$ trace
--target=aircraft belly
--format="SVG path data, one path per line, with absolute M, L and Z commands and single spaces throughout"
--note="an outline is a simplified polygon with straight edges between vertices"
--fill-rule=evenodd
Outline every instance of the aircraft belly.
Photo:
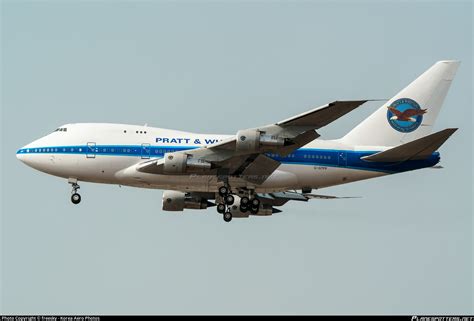
M 263 184 L 257 185 L 248 182 L 239 178 L 229 178 L 229 183 L 231 187 L 238 188 L 254 188 L 258 193 L 267 192 L 284 191 L 290 189 L 300 189 L 303 187 L 318 188 L 327 187 L 384 175 L 385 173 L 339 167 L 283 164 L 267 178 Z M 216 177 L 212 175 L 165 175 L 144 173 L 136 171 L 133 165 L 128 168 L 117 172 L 115 176 L 118 184 L 147 188 L 168 189 L 187 191 L 212 192 L 216 192 L 218 186 Z

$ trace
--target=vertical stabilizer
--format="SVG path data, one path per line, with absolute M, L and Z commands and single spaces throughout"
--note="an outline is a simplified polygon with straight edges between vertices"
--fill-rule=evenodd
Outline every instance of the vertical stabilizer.
M 440 61 L 435 64 L 400 92 L 362 122 L 341 139 L 344 143 L 352 145 L 379 146 L 395 146 L 412 141 L 430 134 L 460 62 L 449 60 L 447 61 Z

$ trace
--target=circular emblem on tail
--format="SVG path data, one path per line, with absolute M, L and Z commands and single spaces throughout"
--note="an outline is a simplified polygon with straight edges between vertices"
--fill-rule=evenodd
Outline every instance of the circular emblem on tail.
M 420 126 L 422 122 L 423 116 L 426 112 L 426 109 L 422 109 L 417 102 L 411 99 L 407 98 L 398 99 L 388 106 L 387 115 L 387 119 L 392 128 L 400 132 L 408 133 L 414 131 Z

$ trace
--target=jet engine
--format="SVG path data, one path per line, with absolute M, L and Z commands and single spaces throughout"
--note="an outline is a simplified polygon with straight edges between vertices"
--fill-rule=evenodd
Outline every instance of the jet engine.
M 201 197 L 193 196 L 191 194 L 178 191 L 167 190 L 163 192 L 162 205 L 162 209 L 166 211 L 182 211 L 185 209 L 206 209 L 210 205 L 215 205 L 206 199 Z
M 166 174 L 177 174 L 192 173 L 199 172 L 211 169 L 211 163 L 200 159 L 195 159 L 184 153 L 165 153 L 164 157 L 164 161 L 163 172 Z
M 272 147 L 285 146 L 287 142 L 285 138 L 273 135 L 266 134 L 256 129 L 247 129 L 238 131 L 236 135 L 236 149 L 242 151 L 258 151 L 265 147 L 268 149 Z

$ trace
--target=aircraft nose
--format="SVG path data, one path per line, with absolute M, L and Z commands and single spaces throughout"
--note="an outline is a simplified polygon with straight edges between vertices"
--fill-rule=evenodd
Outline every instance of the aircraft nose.
M 29 151 L 28 145 L 26 145 L 18 150 L 16 154 L 17 159 L 18 159 L 23 162 L 23 163 L 28 164 L 28 156 L 30 149 Z

